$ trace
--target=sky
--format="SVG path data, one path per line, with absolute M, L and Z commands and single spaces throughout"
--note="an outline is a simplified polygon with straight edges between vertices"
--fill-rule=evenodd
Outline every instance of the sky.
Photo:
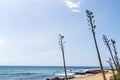
M 64 44 L 64 48 L 66 61 L 66 65 L 69 66 L 99 66 L 99 64 L 92 35 L 88 25 L 86 14 L 85 10 L 88 9 L 94 12 L 95 18 L 96 30 L 95 30 L 101 57 L 102 58 L 102 62 L 104 66 L 108 65 L 107 61 L 110 56 L 109 52 L 103 41 L 102 36 L 104 33 L 109 39 L 113 39 L 116 40 L 117 44 L 116 45 L 118 53 L 120 53 L 120 21 L 120 4 L 119 6 L 120 1 L 118 0 L 64 0 L 0 0 L 0 65 L 21 65 L 26 66 L 24 65 L 33 66 L 63 66 L 62 55 L 59 44 L 58 45 L 59 38 L 59 34 L 63 35 L 65 43 Z

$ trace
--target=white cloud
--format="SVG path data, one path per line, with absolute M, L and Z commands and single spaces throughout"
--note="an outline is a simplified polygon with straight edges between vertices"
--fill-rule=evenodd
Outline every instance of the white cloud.
M 80 12 L 80 10 L 79 10 L 81 2 L 80 1 L 74 2 L 71 0 L 63 0 L 64 4 L 70 9 L 71 9 L 72 12 Z

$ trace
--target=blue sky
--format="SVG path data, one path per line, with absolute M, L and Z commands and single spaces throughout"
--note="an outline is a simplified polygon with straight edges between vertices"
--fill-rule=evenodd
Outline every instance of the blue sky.
M 120 18 L 120 7 L 119 5 L 120 1 L 116 0 L 99 0 L 101 1 L 95 0 L 0 0 L 0 65 L 28 65 L 49 66 L 53 65 L 58 66 L 63 65 L 62 60 L 62 56 L 58 43 L 58 34 L 61 34 L 65 36 L 64 41 L 65 39 L 65 50 L 66 64 L 70 66 L 88 66 L 99 65 L 97 56 L 93 40 L 91 30 L 90 32 L 89 28 L 86 15 L 85 10 L 88 9 L 92 10 L 94 13 L 97 27 L 96 30 L 96 35 L 103 63 L 103 65 L 108 65 L 106 61 L 110 55 L 106 47 L 103 42 L 102 37 L 103 34 L 107 35 L 109 39 L 115 39 L 117 43 L 117 48 L 119 53 L 120 45 L 120 40 L 119 42 L 120 37 L 119 34 L 120 34 L 119 30 L 120 22 L 119 24 Z

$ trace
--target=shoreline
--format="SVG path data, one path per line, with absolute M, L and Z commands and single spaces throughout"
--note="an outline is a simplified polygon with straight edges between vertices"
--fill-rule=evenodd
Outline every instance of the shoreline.
M 98 73 L 96 74 L 95 74 L 87 76 L 75 78 L 69 79 L 67 80 L 103 80 L 103 78 L 102 73 Z M 108 80 L 111 78 L 109 77 L 113 75 L 111 71 L 112 70 L 107 70 L 109 71 L 105 73 L 106 77 L 107 80 Z
M 103 80 L 103 78 L 102 74 L 100 70 L 90 70 L 92 71 L 87 71 L 83 73 L 77 72 L 75 73 L 77 74 L 81 77 L 68 77 L 68 80 Z M 111 78 L 109 77 L 113 75 L 111 70 L 105 69 L 105 75 L 107 80 L 108 80 Z M 56 78 L 49 79 L 49 78 L 45 80 L 66 80 L 64 78 L 54 77 Z

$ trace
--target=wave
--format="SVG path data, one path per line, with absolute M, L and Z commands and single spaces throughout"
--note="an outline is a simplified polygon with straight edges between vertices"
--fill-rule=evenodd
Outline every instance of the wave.
M 0 75 L 29 75 L 38 74 L 38 73 L 1 73 Z M 39 73 L 39 74 L 40 74 L 41 73 Z
M 63 72 L 61 73 L 57 73 L 54 75 L 61 76 L 65 76 L 65 73 Z M 69 76 L 72 76 L 76 74 L 73 72 L 67 72 L 68 77 Z

